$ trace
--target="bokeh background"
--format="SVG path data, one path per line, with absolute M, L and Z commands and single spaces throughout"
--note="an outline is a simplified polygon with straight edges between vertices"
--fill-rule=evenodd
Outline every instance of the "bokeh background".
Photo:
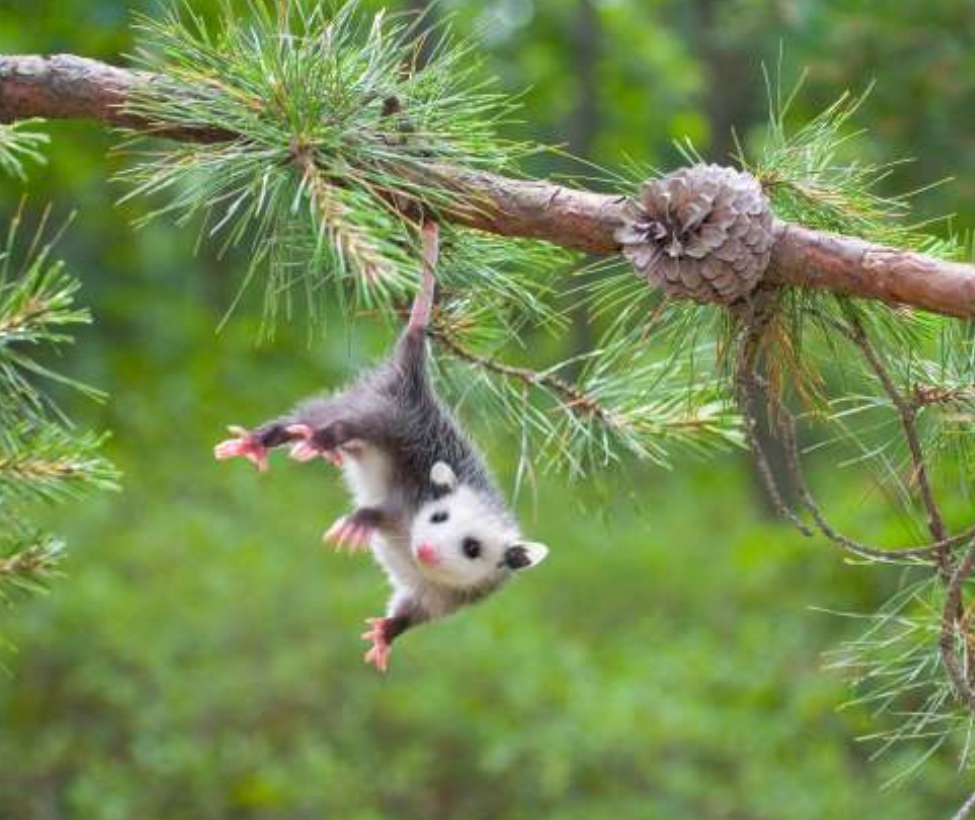
M 113 431 L 110 453 L 125 474 L 124 491 L 65 507 L 54 521 L 69 538 L 72 554 L 51 595 L 0 614 L 5 639 L 0 677 L 0 816 L 3 820 L 287 818 L 696 818 L 819 820 L 860 816 L 902 820 L 946 816 L 970 789 L 950 748 L 933 755 L 917 777 L 894 789 L 883 785 L 917 760 L 925 747 L 901 747 L 870 761 L 876 746 L 856 739 L 884 725 L 860 708 L 838 709 L 849 696 L 842 679 L 824 668 L 823 654 L 857 629 L 857 623 L 815 610 L 871 611 L 902 583 L 897 571 L 848 566 L 829 544 L 802 539 L 771 516 L 743 454 L 676 462 L 671 471 L 637 469 L 586 484 L 548 476 L 519 504 L 529 531 L 555 548 L 550 562 L 477 610 L 410 634 L 397 648 L 387 678 L 362 665 L 361 621 L 384 605 L 384 582 L 367 559 L 336 555 L 319 546 L 319 534 L 347 504 L 332 471 L 279 460 L 268 476 L 210 459 L 226 422 L 254 423 L 324 385 L 338 385 L 384 350 L 390 332 L 334 316 L 327 337 L 309 339 L 305 326 L 282 326 L 273 342 L 258 345 L 259 304 L 248 299 L 220 333 L 217 327 L 236 293 L 244 261 L 196 244 L 196 232 L 161 222 L 133 230 L 147 203 L 115 204 L 125 189 L 110 179 L 126 163 L 102 128 L 84 123 L 54 123 L 47 167 L 31 169 L 28 208 L 35 215 L 50 200 L 57 216 L 78 215 L 59 246 L 97 319 L 58 364 L 111 396 L 102 406 L 65 394 L 61 400 L 84 425 Z M 744 142 L 757 139 L 767 110 L 762 63 L 789 81 L 809 69 L 794 115 L 801 122 L 847 89 L 862 90 L 875 81 L 850 150 L 866 161 L 915 158 L 891 175 L 890 190 L 909 190 L 951 176 L 958 178 L 919 199 L 921 216 L 955 212 L 958 227 L 975 225 L 975 4 L 969 0 L 445 0 L 433 11 L 479 42 L 487 67 L 508 91 L 524 90 L 524 122 L 511 133 L 566 145 L 573 153 L 611 168 L 676 165 L 675 139 L 690 138 L 706 157 L 722 161 L 732 149 L 732 126 Z M 0 0 L 0 52 L 70 52 L 119 62 L 134 47 L 130 14 L 159 6 L 110 0 Z M 837 517 L 866 537 L 902 539 L 904 522 L 866 500 L 867 476 L 831 471 L 828 493 Z M 499 431 L 482 436 L 501 475 L 511 478 L 516 444 Z M 535 174 L 579 172 L 584 166 L 552 155 L 536 161 Z M 566 353 L 590 339 L 594 329 L 581 319 L 558 343 Z M 24 192 L 7 178 L 0 187 L 3 224 Z

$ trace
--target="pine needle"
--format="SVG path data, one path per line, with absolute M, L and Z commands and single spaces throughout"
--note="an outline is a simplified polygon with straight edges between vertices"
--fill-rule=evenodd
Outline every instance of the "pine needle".
M 132 186 L 129 196 L 168 196 L 170 200 L 148 216 L 175 215 L 182 225 L 192 218 L 224 249 L 244 244 L 252 258 L 247 282 L 265 279 L 265 318 L 269 325 L 290 311 L 291 293 L 304 291 L 310 318 L 319 320 L 328 297 L 343 305 L 349 291 L 366 303 L 391 312 L 416 279 L 414 224 L 418 214 L 466 204 L 461 193 L 424 182 L 438 165 L 513 173 L 516 160 L 535 148 L 501 139 L 495 131 L 512 114 L 512 103 L 483 85 L 471 46 L 442 35 L 423 65 L 416 63 L 416 32 L 407 22 L 378 13 L 370 19 L 355 1 L 338 6 L 302 0 L 287 5 L 251 0 L 245 13 L 223 1 L 218 27 L 213 31 L 188 3 L 179 4 L 158 19 L 140 18 L 138 62 L 165 78 L 137 89 L 127 107 L 144 120 L 203 131 L 216 129 L 234 138 L 220 144 L 147 147 L 144 135 L 133 135 L 134 166 L 121 174 Z
M 41 120 L 29 119 L 8 124 L 0 123 L 0 171 L 16 177 L 22 181 L 27 179 L 24 162 L 29 161 L 42 165 L 47 161 L 40 149 L 49 142 L 49 135 L 32 130 Z
M 89 490 L 116 488 L 118 474 L 100 453 L 105 437 L 76 432 L 42 387 L 44 382 L 66 385 L 98 398 L 101 394 L 45 366 L 37 354 L 72 342 L 71 328 L 90 322 L 89 313 L 73 304 L 79 284 L 65 273 L 63 264 L 52 257 L 52 240 L 44 239 L 48 212 L 23 253 L 16 243 L 23 209 L 13 219 L 5 242 L 0 248 L 0 601 L 10 601 L 14 594 L 44 590 L 64 552 L 60 538 L 40 532 L 31 520 L 37 506 L 79 497 Z

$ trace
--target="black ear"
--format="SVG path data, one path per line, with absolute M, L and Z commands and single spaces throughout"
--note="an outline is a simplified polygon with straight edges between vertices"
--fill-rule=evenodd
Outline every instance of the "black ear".
M 520 542 L 510 546 L 505 550 L 504 557 L 505 565 L 514 571 L 535 566 L 545 559 L 549 552 L 548 548 L 543 544 L 532 542 Z

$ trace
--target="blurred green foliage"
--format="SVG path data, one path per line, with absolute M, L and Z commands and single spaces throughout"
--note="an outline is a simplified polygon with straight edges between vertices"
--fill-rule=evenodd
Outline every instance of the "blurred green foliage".
M 934 757 L 920 778 L 893 792 L 879 787 L 919 754 L 907 746 L 873 763 L 855 737 L 877 727 L 863 710 L 836 711 L 846 696 L 842 681 L 822 670 L 821 654 L 853 629 L 809 606 L 872 611 L 902 581 L 898 574 L 848 566 L 828 545 L 803 540 L 767 517 L 744 459 L 679 463 L 673 472 L 631 470 L 600 485 L 544 480 L 521 500 L 528 531 L 556 547 L 551 562 L 480 608 L 405 637 L 386 679 L 361 664 L 360 620 L 383 607 L 384 582 L 367 559 L 328 554 L 317 538 L 347 502 L 331 470 L 279 461 L 262 477 L 240 464 L 216 465 L 209 452 L 227 422 L 253 423 L 323 385 L 338 385 L 388 344 L 389 332 L 331 316 L 328 338 L 310 343 L 299 325 L 258 347 L 259 304 L 247 303 L 221 334 L 214 332 L 247 265 L 162 222 L 133 232 L 142 205 L 113 206 L 123 189 L 108 178 L 125 163 L 100 127 L 52 123 L 48 167 L 31 170 L 30 201 L 38 214 L 49 198 L 60 212 L 80 212 L 60 247 L 98 321 L 60 366 L 112 395 L 104 407 L 63 396 L 82 426 L 115 431 L 109 454 L 126 475 L 124 492 L 72 506 L 54 521 L 73 547 L 55 594 L 3 615 L 3 631 L 20 649 L 1 658 L 10 673 L 0 677 L 0 816 L 3 820 L 287 818 L 836 818 L 860 815 L 895 820 L 947 815 L 967 789 L 948 754 Z M 590 158 L 613 168 L 676 163 L 671 139 L 689 135 L 708 157 L 728 149 L 722 123 L 730 117 L 746 140 L 764 118 L 760 62 L 775 63 L 782 45 L 787 71 L 811 70 L 795 116 L 808 116 L 843 90 L 878 83 L 861 117 L 873 130 L 850 145 L 867 159 L 919 158 L 890 181 L 902 190 L 950 175 L 961 180 L 923 197 L 926 213 L 959 212 L 961 225 L 974 223 L 975 143 L 964 138 L 975 116 L 971 42 L 975 4 L 962 0 L 919 3 L 776 0 L 603 0 L 599 2 L 598 121 Z M 526 89 L 523 136 L 562 141 L 580 88 L 572 31 L 580 5 L 566 0 L 443 0 L 461 30 L 476 34 L 506 89 Z M 156 6 L 107 0 L 5 0 L 0 7 L 0 51 L 66 51 L 113 60 L 134 48 L 126 20 Z M 868 477 L 853 473 L 829 484 L 835 518 L 875 540 L 906 541 L 903 523 L 877 508 Z M 509 485 L 515 448 L 496 430 L 488 449 Z M 4 181 L 0 206 L 9 215 L 24 188 Z M 551 157 L 538 159 L 534 173 L 580 170 Z

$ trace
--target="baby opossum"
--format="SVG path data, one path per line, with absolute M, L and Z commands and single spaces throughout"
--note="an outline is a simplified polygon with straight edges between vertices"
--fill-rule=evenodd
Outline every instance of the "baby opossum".
M 436 285 L 434 274 L 439 245 L 437 224 L 429 221 L 423 225 L 423 279 L 408 322 L 389 359 L 339 394 L 307 400 L 285 415 L 251 430 L 229 427 L 235 437 L 216 446 L 215 455 L 220 460 L 242 455 L 262 470 L 267 469 L 267 449 L 291 443 L 293 457 L 303 462 L 320 456 L 340 466 L 356 504 L 354 511 L 336 521 L 324 537 L 350 549 L 370 548 L 394 587 L 385 617 L 367 619 L 372 628 L 361 636 L 373 644 L 364 659 L 385 672 L 393 640 L 412 626 L 447 615 L 496 591 L 516 571 L 539 564 L 549 552 L 544 545 L 525 541 L 486 468 L 485 461 L 436 394 L 426 367 L 426 337 Z

